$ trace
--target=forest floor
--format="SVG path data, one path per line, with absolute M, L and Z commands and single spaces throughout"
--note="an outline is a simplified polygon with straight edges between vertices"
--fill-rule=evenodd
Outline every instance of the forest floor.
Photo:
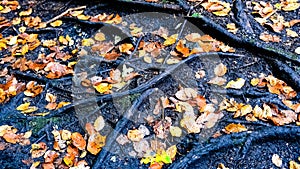
M 300 85 L 300 3 L 296 1 L 188 0 L 119 0 L 113 1 L 97 0 L 84 2 L 75 0 L 64 1 L 60 0 L 0 0 L 0 168 L 86 169 L 91 168 L 149 168 L 153 169 L 168 168 L 239 168 L 281 168 L 300 169 Z

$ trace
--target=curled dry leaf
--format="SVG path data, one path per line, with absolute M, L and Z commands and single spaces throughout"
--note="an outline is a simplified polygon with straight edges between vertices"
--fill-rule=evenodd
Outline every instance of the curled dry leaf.
M 34 84 L 37 82 L 33 81 L 29 81 L 31 82 L 28 82 L 26 86 L 26 90 L 24 92 L 25 95 L 30 97 L 34 97 L 40 94 L 43 90 L 43 86 Z
M 212 12 L 214 14 L 218 16 L 224 16 L 228 15 L 228 14 L 230 11 L 231 10 L 230 5 L 229 3 L 218 0 L 208 0 L 207 2 L 201 3 L 201 7 L 202 5 L 208 12 Z

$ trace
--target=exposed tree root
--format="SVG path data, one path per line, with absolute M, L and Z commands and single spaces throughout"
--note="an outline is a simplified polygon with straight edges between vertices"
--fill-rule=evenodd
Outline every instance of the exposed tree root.
M 224 149 L 228 149 L 232 147 L 240 145 L 244 145 L 241 154 L 245 154 L 248 152 L 251 145 L 257 142 L 267 142 L 276 139 L 276 140 L 280 139 L 284 140 L 295 139 L 300 139 L 300 127 L 265 127 L 260 130 L 250 132 L 246 132 L 236 133 L 228 135 L 222 136 L 216 139 L 211 139 L 209 144 L 205 146 L 196 146 L 185 156 L 179 159 L 175 160 L 175 162 L 169 166 L 169 169 L 188 168 L 192 167 L 190 165 L 199 160 L 204 156 L 210 153 L 217 151 L 221 151 Z
M 117 124 L 115 128 L 107 137 L 105 147 L 104 145 L 103 149 L 98 156 L 97 160 L 93 166 L 95 169 L 101 168 L 102 163 L 104 162 L 110 150 L 115 143 L 116 145 L 116 139 L 123 129 L 125 129 L 134 113 L 138 111 L 137 110 L 147 97 L 154 93 L 154 92 L 158 90 L 157 88 L 153 88 L 155 89 L 150 89 L 146 91 L 135 100 L 133 104 L 124 114 L 122 118 Z

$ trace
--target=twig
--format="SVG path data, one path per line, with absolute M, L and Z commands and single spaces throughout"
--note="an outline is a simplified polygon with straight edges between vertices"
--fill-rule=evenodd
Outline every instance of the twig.
M 45 22 L 47 24 L 48 24 L 62 17 L 72 11 L 77 10 L 85 9 L 87 7 L 85 6 L 79 6 L 81 7 L 70 8 L 64 12 L 59 15 L 58 15 L 55 17 Z

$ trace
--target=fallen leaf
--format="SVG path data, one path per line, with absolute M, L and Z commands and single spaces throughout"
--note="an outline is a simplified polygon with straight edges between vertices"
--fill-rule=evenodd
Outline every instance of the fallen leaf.
M 163 44 L 163 45 L 168 46 L 174 44 L 176 42 L 178 35 L 179 34 L 174 34 L 172 35 L 165 40 Z
M 72 143 L 74 146 L 81 150 L 85 149 L 86 145 L 86 142 L 81 134 L 77 132 L 73 133 L 72 133 L 71 137 Z
M 217 85 L 220 86 L 225 84 L 227 81 L 226 79 L 218 76 L 215 77 L 206 83 Z
M 88 140 L 87 150 L 92 154 L 97 155 L 101 150 L 101 149 L 105 144 L 106 140 L 106 136 L 102 136 L 102 135 L 98 133 L 95 133 L 91 135 Z
M 182 132 L 181 128 L 172 126 L 170 126 L 170 132 L 173 137 L 181 137 L 182 133 Z
M 244 86 L 245 82 L 246 81 L 242 78 L 239 78 L 234 81 L 234 80 L 229 81 L 225 87 L 225 88 L 229 88 L 240 89 Z
M 96 131 L 100 131 L 104 128 L 105 124 L 105 120 L 104 119 L 101 115 L 95 120 L 94 125 Z
M 295 53 L 299 55 L 300 55 L 300 47 L 298 47 L 295 49 Z
M 286 29 L 287 36 L 292 37 L 298 37 L 299 35 L 294 31 L 290 29 Z
M 273 154 L 272 159 L 272 163 L 276 166 L 280 168 L 281 168 L 282 164 L 282 160 L 279 156 L 278 154 Z
M 232 123 L 228 125 L 225 127 L 225 130 L 230 133 L 234 133 L 239 132 L 247 131 L 247 128 L 244 126 L 240 124 L 236 124 Z
M 95 86 L 93 86 L 98 92 L 102 94 L 105 93 L 109 93 L 112 87 L 112 85 L 108 83 L 101 83 Z
M 180 100 L 185 101 L 189 100 L 194 99 L 197 97 L 198 93 L 197 91 L 191 88 L 184 88 L 182 89 L 177 92 L 176 92 L 175 96 Z
M 137 141 L 141 141 L 144 137 L 144 135 L 140 130 L 136 129 L 132 130 L 128 130 L 127 136 L 129 140 L 137 142 Z
M 219 64 L 215 67 L 214 72 L 216 76 L 221 76 L 225 75 L 227 71 L 227 67 L 222 63 Z

